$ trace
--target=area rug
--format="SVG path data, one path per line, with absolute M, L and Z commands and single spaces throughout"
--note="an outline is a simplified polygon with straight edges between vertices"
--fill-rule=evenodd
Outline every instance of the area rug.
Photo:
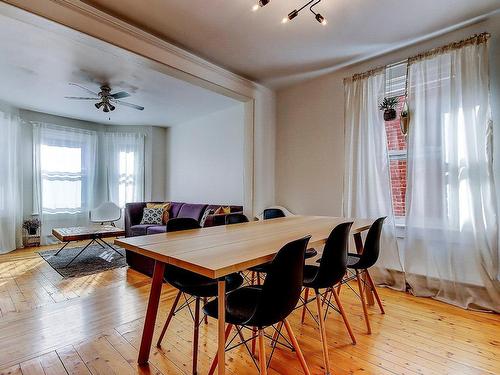
M 103 248 L 98 245 L 94 244 L 90 246 L 81 254 L 68 266 L 67 265 L 84 247 L 67 248 L 63 249 L 56 257 L 55 254 L 58 250 L 42 251 L 38 253 L 48 264 L 64 278 L 70 278 L 94 274 L 112 269 L 126 266 L 125 251 L 124 249 L 114 246 L 123 256 L 121 256 L 109 248 Z

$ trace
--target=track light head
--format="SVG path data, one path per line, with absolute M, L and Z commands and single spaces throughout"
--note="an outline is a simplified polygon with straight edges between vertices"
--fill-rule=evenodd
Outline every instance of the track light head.
M 112 111 L 114 111 L 116 107 L 111 104 L 109 104 L 109 109 Z
M 297 11 L 296 9 L 292 11 L 288 14 L 287 19 L 290 21 L 294 19 L 298 14 L 298 9 Z
M 261 7 L 263 7 L 267 5 L 270 1 L 271 0 L 259 0 L 258 5 Z
M 100 103 L 96 103 L 95 106 L 98 110 L 99 109 L 103 106 L 103 102 L 98 102 Z
M 315 15 L 316 20 L 324 26 L 327 24 L 327 20 L 319 13 Z

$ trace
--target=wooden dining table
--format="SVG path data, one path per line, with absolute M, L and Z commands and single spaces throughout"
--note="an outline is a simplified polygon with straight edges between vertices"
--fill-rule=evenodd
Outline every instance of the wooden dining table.
M 271 261 L 275 255 L 286 243 L 310 234 L 309 246 L 313 247 L 323 245 L 334 227 L 346 221 L 354 221 L 351 231 L 357 247 L 362 246 L 361 233 L 369 228 L 374 220 L 368 219 L 350 219 L 338 217 L 303 216 L 290 216 L 275 219 L 230 225 L 220 226 L 120 239 L 115 240 L 115 244 L 133 252 L 139 253 L 155 260 L 151 287 L 138 359 L 140 365 L 148 363 L 164 275 L 165 265 L 170 264 L 218 280 L 218 375 L 225 374 L 225 276 L 235 272 L 245 271 L 249 268 Z

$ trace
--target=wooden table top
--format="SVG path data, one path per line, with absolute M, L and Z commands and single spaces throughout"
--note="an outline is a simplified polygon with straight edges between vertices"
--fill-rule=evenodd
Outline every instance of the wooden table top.
M 52 229 L 52 234 L 61 241 L 65 242 L 74 241 L 84 240 L 96 238 L 106 238 L 120 236 L 124 236 L 125 232 L 123 229 L 115 227 L 111 225 L 92 225 L 94 226 L 80 227 L 76 227 L 56 228 Z
M 115 240 L 115 244 L 128 250 L 145 255 L 156 260 L 175 265 L 212 278 L 222 277 L 231 273 L 241 271 L 272 260 L 274 256 L 286 243 L 307 235 L 312 235 L 309 246 L 318 246 L 324 244 L 332 229 L 337 225 L 353 219 L 334 217 L 304 216 L 292 216 L 283 218 L 239 224 L 220 226 L 176 232 L 120 239 Z M 369 228 L 374 220 L 370 219 L 356 219 L 351 230 L 352 234 L 359 233 Z

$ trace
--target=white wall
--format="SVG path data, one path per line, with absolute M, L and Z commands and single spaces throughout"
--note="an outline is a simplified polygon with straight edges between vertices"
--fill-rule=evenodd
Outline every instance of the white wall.
M 20 117 L 28 123 L 23 128 L 24 149 L 23 166 L 24 215 L 27 216 L 31 215 L 33 211 L 32 199 L 33 195 L 33 164 L 32 160 L 33 136 L 32 129 L 28 122 L 42 122 L 69 127 L 93 130 L 99 132 L 140 132 L 145 134 L 145 200 L 161 201 L 165 200 L 166 182 L 166 172 L 165 168 L 166 160 L 166 153 L 165 140 L 166 128 L 162 128 L 150 126 L 128 126 L 106 125 L 73 119 L 42 113 L 25 110 L 20 110 Z M 103 196 L 96 196 L 96 202 L 104 201 L 107 198 Z M 104 182 L 104 176 L 97 177 Z M 99 191 L 105 192 L 104 187 Z
M 276 203 L 289 208 L 292 212 L 303 214 L 338 215 L 342 214 L 342 201 L 344 158 L 344 139 L 343 78 L 382 65 L 399 61 L 421 52 L 486 31 L 492 34 L 490 41 L 490 69 L 493 118 L 495 130 L 494 165 L 497 188 L 497 195 L 500 203 L 500 14 L 478 24 L 455 31 L 430 41 L 406 48 L 379 58 L 317 78 L 282 90 L 277 93 L 276 176 Z
M 167 184 L 167 196 L 169 200 L 194 203 L 225 204 L 234 204 L 243 205 L 244 199 L 244 128 L 245 110 L 244 105 L 240 104 L 225 110 L 169 128 L 167 135 L 167 157 L 168 161 Z

